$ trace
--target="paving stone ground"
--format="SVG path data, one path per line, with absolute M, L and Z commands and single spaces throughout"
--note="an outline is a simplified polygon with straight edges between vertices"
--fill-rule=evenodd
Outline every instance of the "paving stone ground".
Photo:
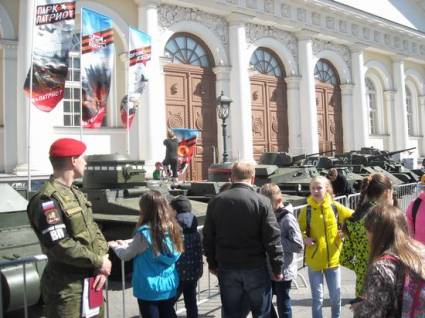
M 133 296 L 131 287 L 128 282 L 124 291 L 125 301 L 123 306 L 123 293 L 120 282 L 113 281 L 109 283 L 108 296 L 109 317 L 114 318 L 118 318 L 122 317 L 129 318 L 139 318 L 137 302 Z M 210 296 L 208 299 L 208 275 L 205 268 L 204 275 L 199 286 L 201 298 L 199 304 L 200 317 L 221 317 L 221 303 L 218 291 L 218 284 L 216 278 L 210 274 Z M 297 282 L 299 286 L 291 290 L 293 317 L 307 318 L 311 316 L 311 294 L 309 286 L 305 287 L 299 278 Z M 342 305 L 341 318 L 353 317 L 348 304 L 350 299 L 354 298 L 355 282 L 355 277 L 353 272 L 342 268 L 341 278 L 342 277 L 341 287 Z M 40 306 L 34 306 L 29 309 L 29 318 L 45 318 L 41 313 Z M 330 305 L 328 300 L 328 294 L 326 286 L 325 289 L 325 305 L 323 311 L 323 317 L 331 317 Z M 178 317 L 185 317 L 184 305 L 181 299 L 177 305 L 177 309 Z M 8 314 L 4 318 L 19 318 L 24 317 L 23 311 Z M 305 268 L 299 271 L 306 279 L 308 284 L 308 276 Z M 125 311 L 123 314 L 123 307 Z

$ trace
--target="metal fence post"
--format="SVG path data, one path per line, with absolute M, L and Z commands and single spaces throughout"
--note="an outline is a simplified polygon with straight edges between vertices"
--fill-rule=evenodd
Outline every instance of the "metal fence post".
M 28 308 L 27 293 L 27 289 L 26 268 L 26 263 L 24 263 L 23 266 L 23 272 L 24 290 L 24 314 L 25 318 L 29 317 L 28 316 Z
M 122 317 L 125 318 L 125 264 L 124 260 L 121 260 L 121 270 L 122 288 Z

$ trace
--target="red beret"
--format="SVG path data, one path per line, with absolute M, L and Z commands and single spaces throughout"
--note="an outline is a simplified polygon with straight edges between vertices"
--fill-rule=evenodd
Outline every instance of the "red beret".
M 50 147 L 49 154 L 52 157 L 74 157 L 79 156 L 84 153 L 86 149 L 86 145 L 82 142 L 81 141 L 70 138 L 61 138 L 52 143 Z

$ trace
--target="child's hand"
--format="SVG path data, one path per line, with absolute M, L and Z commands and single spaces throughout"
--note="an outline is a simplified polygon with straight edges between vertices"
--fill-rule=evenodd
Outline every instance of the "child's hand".
M 108 246 L 113 249 L 117 247 L 118 245 L 117 241 L 110 241 L 109 243 L 108 241 Z
M 307 246 L 311 246 L 315 245 L 315 240 L 309 237 L 308 237 L 304 239 L 304 244 Z

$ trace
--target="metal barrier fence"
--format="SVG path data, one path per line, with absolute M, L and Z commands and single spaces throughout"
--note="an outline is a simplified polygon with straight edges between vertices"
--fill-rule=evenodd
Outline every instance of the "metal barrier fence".
M 23 271 L 23 275 L 22 279 L 24 287 L 23 299 L 24 307 L 24 315 L 28 318 L 27 286 L 26 275 L 28 264 L 36 263 L 47 260 L 46 256 L 42 254 L 8 261 L 0 261 L 0 269 L 11 266 L 22 266 Z M 219 294 L 217 278 L 207 270 L 207 279 L 202 279 L 198 281 L 197 292 L 198 305 L 204 303 L 213 297 Z M 410 201 L 414 199 L 417 195 L 417 183 L 395 186 L 395 191 L 398 201 L 400 209 L 405 211 Z M 334 198 L 334 200 L 354 210 L 357 206 L 360 198 L 360 194 L 354 194 L 347 196 L 342 196 Z M 126 314 L 126 306 L 125 291 L 126 287 L 125 274 L 125 264 L 122 260 L 121 265 L 122 313 L 123 318 Z M 109 318 L 109 298 L 107 281 L 105 289 L 105 316 Z M 3 312 L 2 289 L 3 279 L 0 283 L 0 318 L 3 318 Z M 307 206 L 305 205 L 294 207 L 294 214 L 297 218 L 301 209 Z M 298 273 L 298 277 L 303 283 L 306 288 L 308 285 L 302 274 Z M 297 262 L 303 264 L 303 254 L 298 254 Z M 179 310 L 176 303 L 177 314 L 182 312 L 186 309 L 183 308 Z M 299 286 L 295 280 L 294 284 L 297 289 Z M 198 231 L 202 231 L 202 226 L 198 226 Z

